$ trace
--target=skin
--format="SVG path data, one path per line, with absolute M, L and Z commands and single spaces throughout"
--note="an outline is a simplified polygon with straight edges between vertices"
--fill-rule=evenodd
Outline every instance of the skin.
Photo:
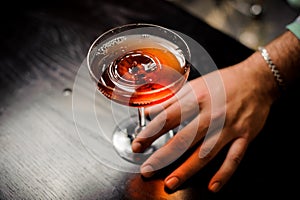
M 137 153 L 142 152 L 154 141 L 161 135 L 167 131 L 175 127 L 180 123 L 180 119 L 189 119 L 189 123 L 182 129 L 164 146 L 158 150 L 149 158 L 145 161 L 141 167 L 141 174 L 145 177 L 150 177 L 158 170 L 164 167 L 182 154 L 185 150 L 193 148 L 193 150 L 182 164 L 164 179 L 164 183 L 167 188 L 174 190 L 200 170 L 211 160 L 215 157 L 224 146 L 230 143 L 230 147 L 223 163 L 208 184 L 208 189 L 213 192 L 219 191 L 222 187 L 230 178 L 237 168 L 247 150 L 248 145 L 259 133 L 263 127 L 268 116 L 271 106 L 281 94 L 277 83 L 272 73 L 267 64 L 259 52 L 255 52 L 245 60 L 235 65 L 219 70 L 213 72 L 188 82 L 175 97 L 159 105 L 148 108 L 145 111 L 151 116 L 155 116 L 147 126 L 132 143 L 132 150 Z M 283 78 L 287 86 L 291 84 L 299 78 L 300 62 L 300 42 L 291 32 L 287 31 L 265 46 L 269 54 Z M 214 83 L 212 89 L 207 85 L 214 82 L 213 80 L 222 80 Z M 217 124 L 211 128 L 211 124 Z M 205 138 L 204 142 L 200 141 Z

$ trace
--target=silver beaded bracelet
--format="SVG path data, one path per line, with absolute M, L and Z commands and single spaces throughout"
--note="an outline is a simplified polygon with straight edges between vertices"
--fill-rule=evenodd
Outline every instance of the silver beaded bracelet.
M 280 89 L 284 89 L 285 87 L 284 81 L 283 80 L 279 72 L 279 71 L 276 66 L 272 61 L 267 51 L 264 47 L 260 46 L 259 45 L 258 49 L 260 52 L 262 56 L 268 65 L 268 66 L 271 70 L 278 84 Z

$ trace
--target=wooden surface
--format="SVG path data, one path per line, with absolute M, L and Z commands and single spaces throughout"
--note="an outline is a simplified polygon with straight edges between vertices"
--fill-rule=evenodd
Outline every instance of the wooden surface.
M 101 1 L 92 0 L 84 1 L 66 1 L 47 1 L 42 3 L 22 2 L 17 8 L 12 1 L 8 6 L 1 8 L 0 59 L 0 199 L 156 199 L 241 199 L 277 196 L 299 195 L 297 190 L 299 174 L 298 170 L 299 151 L 295 137 L 300 132 L 297 126 L 299 118 L 298 92 L 290 92 L 275 105 L 264 129 L 257 139 L 252 143 L 240 166 L 228 184 L 217 194 L 210 193 L 206 188 L 209 180 L 222 161 L 226 151 L 222 153 L 205 168 L 172 194 L 163 188 L 163 179 L 173 167 L 166 168 L 151 180 L 144 180 L 136 170 L 136 166 L 123 166 L 111 152 L 112 148 L 105 134 L 112 128 L 122 113 L 113 109 L 108 101 L 95 92 L 83 63 L 90 45 L 102 32 L 119 25 L 138 22 L 154 23 L 179 31 L 197 40 L 209 53 L 219 68 L 224 67 L 242 60 L 253 52 L 224 34 L 217 31 L 180 9 L 165 1 L 158 0 L 120 1 L 113 0 Z M 103 134 L 98 134 L 99 126 Z M 107 158 L 114 160 L 111 164 Z M 291 117 L 292 113 L 297 117 Z

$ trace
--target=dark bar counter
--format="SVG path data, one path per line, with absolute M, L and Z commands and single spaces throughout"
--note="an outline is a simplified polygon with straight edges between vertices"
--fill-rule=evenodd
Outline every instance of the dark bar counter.
M 230 66 L 248 57 L 253 51 L 227 35 L 211 27 L 204 22 L 171 3 L 163 0 L 140 0 L 136 1 L 120 0 L 65 0 L 61 1 L 40 1 L 8 2 L 8 5 L 1 7 L 0 58 L 0 181 L 0 200 L 21 199 L 82 199 L 87 200 L 128 199 L 256 199 L 277 197 L 287 199 L 293 196 L 299 197 L 298 183 L 299 173 L 299 146 L 296 137 L 299 132 L 297 114 L 300 113 L 298 89 L 292 88 L 274 104 L 266 124 L 261 133 L 251 144 L 237 171 L 220 192 L 215 194 L 208 191 L 207 186 L 210 179 L 222 162 L 226 153 L 226 149 L 202 170 L 174 192 L 166 191 L 163 185 L 163 180 L 172 168 L 167 168 L 152 179 L 146 180 L 138 173 L 130 173 L 114 169 L 95 159 L 82 143 L 82 136 L 77 133 L 79 127 L 92 134 L 96 130 L 92 130 L 88 120 L 84 123 L 74 121 L 74 86 L 79 69 L 87 54 L 90 44 L 104 31 L 117 26 L 130 23 L 148 23 L 160 25 L 183 33 L 191 37 L 204 47 L 219 68 Z M 84 99 L 86 84 L 78 84 L 77 95 Z M 84 104 L 76 110 L 82 118 L 89 113 Z M 91 81 L 86 77 L 82 77 L 86 82 Z

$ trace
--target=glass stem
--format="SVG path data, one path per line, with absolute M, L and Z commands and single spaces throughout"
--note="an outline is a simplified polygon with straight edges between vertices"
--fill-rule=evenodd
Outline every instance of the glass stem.
M 146 120 L 145 113 L 145 109 L 144 107 L 140 107 L 138 108 L 139 120 L 139 128 L 142 129 L 146 126 Z
M 130 135 L 129 136 L 132 142 L 135 138 L 136 138 L 140 131 L 144 129 L 146 127 L 146 123 L 145 108 L 143 107 L 139 107 L 138 110 L 138 125 L 135 130 L 135 133 Z

